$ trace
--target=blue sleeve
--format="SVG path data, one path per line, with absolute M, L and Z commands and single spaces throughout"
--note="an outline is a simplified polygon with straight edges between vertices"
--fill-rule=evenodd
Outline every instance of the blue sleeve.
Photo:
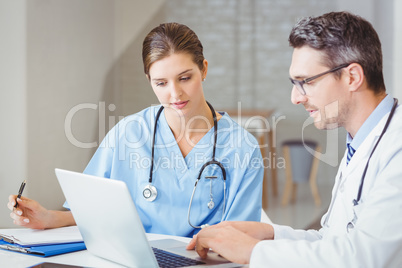
M 83 173 L 100 177 L 110 178 L 111 167 L 113 162 L 113 158 L 114 152 L 113 147 L 107 146 L 106 141 L 110 138 L 108 134 L 102 142 L 98 148 L 85 169 Z M 63 204 L 63 208 L 70 209 L 69 205 L 68 205 L 67 201 Z
M 225 220 L 235 221 L 239 220 L 254 221 L 261 221 L 262 197 L 262 187 L 264 170 L 261 152 L 259 147 L 255 147 L 252 155 L 242 178 L 240 178 L 240 183 L 237 188 L 237 190 L 231 203 L 228 204 L 227 213 Z
M 111 171 L 111 167 L 113 162 L 113 151 L 111 148 L 107 147 L 99 147 L 88 164 L 83 173 L 100 177 L 109 178 L 110 178 Z

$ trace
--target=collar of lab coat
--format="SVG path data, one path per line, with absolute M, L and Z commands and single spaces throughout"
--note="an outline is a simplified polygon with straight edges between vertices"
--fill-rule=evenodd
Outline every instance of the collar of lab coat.
M 367 162 L 368 158 L 372 151 L 384 127 L 390 113 L 387 113 L 380 121 L 377 125 L 369 134 L 356 151 L 350 161 L 348 165 L 346 165 L 346 160 L 347 150 L 346 150 L 343 158 L 341 164 L 343 174 L 347 177 L 351 173 L 359 166 L 361 166 L 357 164 L 363 161 Z

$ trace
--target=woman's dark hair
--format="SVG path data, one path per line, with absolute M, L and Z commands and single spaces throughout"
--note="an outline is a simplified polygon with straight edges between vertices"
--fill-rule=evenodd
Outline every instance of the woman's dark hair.
M 161 24 L 152 30 L 145 38 L 143 42 L 143 46 L 142 55 L 145 74 L 149 77 L 150 66 L 155 62 L 175 53 L 186 53 L 192 56 L 194 63 L 196 63 L 201 71 L 204 67 L 203 63 L 204 59 L 203 52 L 203 46 L 195 33 L 188 27 L 182 24 L 171 22 L 173 23 L 165 23 Z

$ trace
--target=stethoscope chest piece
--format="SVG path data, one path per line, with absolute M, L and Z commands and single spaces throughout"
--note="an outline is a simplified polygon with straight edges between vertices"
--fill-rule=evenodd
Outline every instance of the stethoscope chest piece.
M 354 226 L 353 222 L 349 222 L 347 225 L 347 230 L 348 234 L 350 230 L 351 231 L 353 228 L 354 230 Z
M 210 210 L 212 210 L 214 208 L 215 204 L 213 200 L 212 187 L 212 180 L 217 178 L 217 176 L 206 176 L 205 178 L 210 180 L 210 200 L 207 205 Z
M 150 184 L 149 184 L 144 188 L 143 193 L 143 195 L 146 200 L 150 202 L 154 201 L 156 199 L 157 195 L 157 191 L 156 187 Z
M 215 204 L 213 200 L 210 200 L 207 205 L 210 210 L 214 208 Z

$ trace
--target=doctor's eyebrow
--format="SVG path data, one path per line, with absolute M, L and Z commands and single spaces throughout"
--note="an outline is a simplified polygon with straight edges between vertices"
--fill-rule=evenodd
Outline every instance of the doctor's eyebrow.
M 180 76 L 188 72 L 193 71 L 192 67 L 191 69 L 188 69 L 176 75 L 179 76 Z M 151 80 L 156 82 L 159 81 L 166 80 L 166 78 L 154 78 Z
M 298 80 L 302 80 L 306 78 L 307 77 L 309 76 L 307 75 L 299 75 L 301 74 L 294 76 L 293 76 L 289 74 L 289 78 L 290 78 Z
M 177 75 L 178 76 L 182 75 L 193 70 L 194 69 L 188 69 L 182 72 Z

